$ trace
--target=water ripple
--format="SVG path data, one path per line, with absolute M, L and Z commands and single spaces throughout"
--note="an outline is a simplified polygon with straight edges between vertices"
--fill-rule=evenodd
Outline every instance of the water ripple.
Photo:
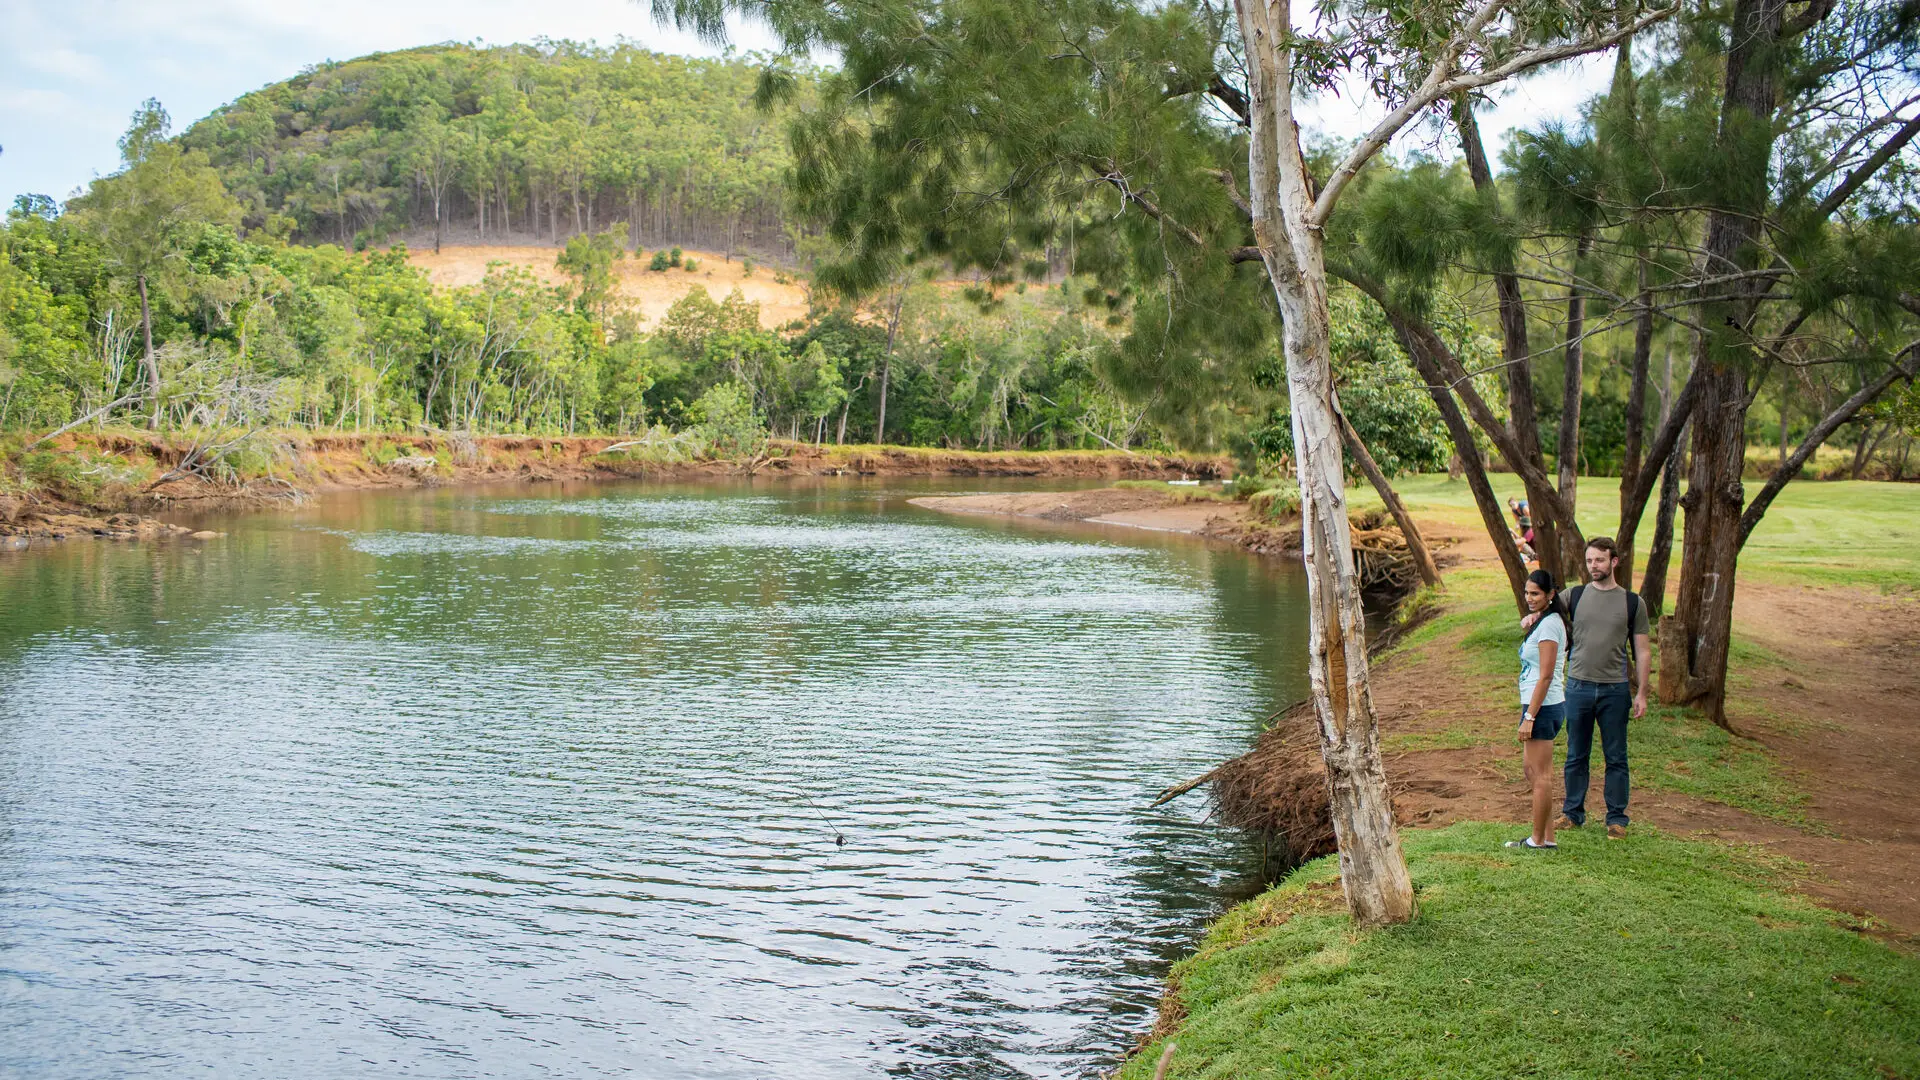
M 0 562 L 0 1074 L 82 1076 L 201 1074 L 333 1076 L 984 1077 L 1097 1075 L 1146 1027 L 1166 966 L 1235 892 L 1258 883 L 1262 855 L 1194 820 L 1200 807 L 1145 810 L 1153 789 L 1244 747 L 1252 718 L 1296 688 L 1299 582 L 1232 552 L 959 520 L 933 522 L 869 491 L 788 496 L 632 488 L 551 500 L 434 492 L 326 503 L 301 520 L 234 519 L 228 541 L 202 549 L 84 545 Z

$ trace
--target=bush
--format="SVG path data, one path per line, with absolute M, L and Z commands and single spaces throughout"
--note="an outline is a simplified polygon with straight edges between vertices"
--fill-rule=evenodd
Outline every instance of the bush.
M 1301 494 L 1296 484 L 1289 482 L 1270 487 L 1249 497 L 1249 506 L 1259 518 L 1271 522 L 1278 522 L 1288 519 L 1297 513 L 1301 504 Z
M 1260 493 L 1280 485 L 1285 482 L 1253 473 L 1242 473 L 1235 477 L 1226 490 L 1227 494 L 1237 500 L 1247 500 Z
M 670 258 L 666 251 L 656 251 L 649 262 L 649 271 L 665 271 L 678 262 L 677 258 Z
M 714 456 L 723 457 L 747 456 L 758 452 L 766 443 L 768 435 L 764 421 L 755 408 L 751 392 L 744 384 L 729 381 L 710 388 L 693 403 L 688 413 L 695 430 Z
M 691 273 L 697 269 L 697 261 L 691 257 L 684 259 L 683 267 L 686 272 Z
M 670 264 L 673 266 L 681 266 L 683 258 L 683 251 L 681 247 L 675 245 L 670 252 Z
M 752 277 L 756 265 L 754 260 L 750 257 L 743 257 L 742 262 L 742 277 Z
M 82 451 L 41 450 L 26 455 L 20 462 L 21 477 L 28 488 L 43 490 L 63 500 L 91 506 L 118 505 L 141 490 L 155 475 L 154 466 L 143 459 L 137 462 L 110 455 L 95 456 Z

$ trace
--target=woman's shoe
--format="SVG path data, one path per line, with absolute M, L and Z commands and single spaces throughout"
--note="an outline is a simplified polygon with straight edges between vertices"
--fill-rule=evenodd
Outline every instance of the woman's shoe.
M 1540 845 L 1535 845 L 1530 837 L 1509 841 L 1503 845 L 1507 848 L 1516 848 L 1539 851 L 1546 850 L 1557 850 L 1557 844 L 1552 842 Z

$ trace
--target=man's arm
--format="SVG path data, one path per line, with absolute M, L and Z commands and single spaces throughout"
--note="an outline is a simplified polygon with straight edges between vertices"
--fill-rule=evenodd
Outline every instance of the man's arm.
M 1647 698 L 1650 681 L 1650 635 L 1644 632 L 1633 634 L 1635 657 L 1636 686 L 1630 715 L 1634 718 L 1640 718 L 1645 714 L 1647 707 Z

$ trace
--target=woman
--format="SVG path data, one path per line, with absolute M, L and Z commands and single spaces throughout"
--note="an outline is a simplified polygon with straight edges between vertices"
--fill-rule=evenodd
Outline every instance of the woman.
M 1532 834 L 1524 840 L 1508 841 L 1509 848 L 1555 849 L 1553 824 L 1550 818 L 1553 740 L 1562 727 L 1565 695 L 1564 661 L 1568 643 L 1568 618 L 1551 575 L 1545 570 L 1533 570 L 1526 579 L 1525 598 L 1528 609 L 1540 616 L 1520 646 L 1521 671 L 1518 682 L 1522 706 L 1518 735 L 1522 743 L 1525 772 L 1531 788 Z

